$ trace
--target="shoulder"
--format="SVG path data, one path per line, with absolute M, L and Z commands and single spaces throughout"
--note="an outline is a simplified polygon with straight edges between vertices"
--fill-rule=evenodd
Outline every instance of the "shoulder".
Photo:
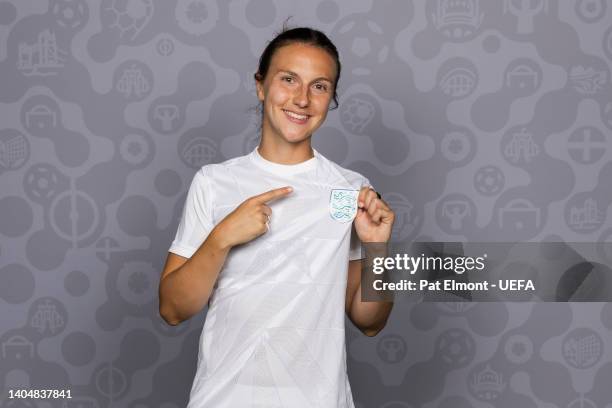
M 232 174 L 232 169 L 244 166 L 248 156 L 239 156 L 217 163 L 209 163 L 201 166 L 194 175 L 191 188 L 199 195 L 207 208 L 213 208 L 219 193 L 224 187 L 227 187 L 227 183 L 231 183 L 235 178 Z
M 226 174 L 235 168 L 245 166 L 248 162 L 248 154 L 246 155 L 240 156 L 228 159 L 222 162 L 216 163 L 211 163 L 201 166 L 197 173 L 201 179 L 206 179 L 209 181 L 211 181 L 223 174 Z
M 346 168 L 327 158 L 319 152 L 317 152 L 321 161 L 322 166 L 330 172 L 335 174 L 339 178 L 343 180 L 348 183 L 351 187 L 355 189 L 359 189 L 363 186 L 367 185 L 371 185 L 369 179 L 365 176 L 357 171 Z

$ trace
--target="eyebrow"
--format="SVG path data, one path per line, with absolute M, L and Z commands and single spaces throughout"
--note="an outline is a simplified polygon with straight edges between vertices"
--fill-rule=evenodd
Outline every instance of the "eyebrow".
M 300 76 L 296 73 L 292 71 L 288 70 L 281 69 L 277 72 L 282 73 L 287 73 L 297 77 L 299 77 Z M 313 82 L 321 80 L 329 82 L 331 85 L 332 81 L 326 77 L 319 77 L 310 82 Z

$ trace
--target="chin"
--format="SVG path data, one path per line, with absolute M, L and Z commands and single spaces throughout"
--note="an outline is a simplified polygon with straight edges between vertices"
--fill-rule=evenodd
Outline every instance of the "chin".
M 310 136 L 301 136 L 299 137 L 284 137 L 284 140 L 289 143 L 293 144 L 297 144 L 301 143 L 310 138 Z

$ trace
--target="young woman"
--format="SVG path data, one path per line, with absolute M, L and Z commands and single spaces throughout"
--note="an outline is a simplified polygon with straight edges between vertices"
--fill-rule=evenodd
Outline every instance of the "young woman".
M 388 242 L 395 214 L 370 186 L 368 179 L 329 160 L 311 147 L 312 134 L 324 123 L 332 99 L 337 102 L 336 90 L 341 68 L 337 49 L 324 34 L 311 28 L 293 28 L 282 32 L 268 44 L 261 57 L 255 78 L 258 97 L 262 104 L 262 136 L 260 145 L 247 155 L 204 166 L 196 173 L 189 189 L 178 230 L 170 249 L 159 287 L 160 313 L 168 324 L 176 325 L 201 311 L 208 301 L 209 309 L 200 339 L 197 370 L 191 391 L 188 408 L 305 407 L 354 408 L 346 370 L 344 312 L 365 335 L 373 336 L 383 328 L 393 305 L 389 302 L 362 302 L 360 291 L 360 242 Z

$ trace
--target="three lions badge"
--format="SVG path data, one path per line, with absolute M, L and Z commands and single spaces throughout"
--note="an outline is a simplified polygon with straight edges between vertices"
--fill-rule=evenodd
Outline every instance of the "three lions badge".
M 359 190 L 339 189 L 331 189 L 329 207 L 330 215 L 335 221 L 342 222 L 348 222 L 353 220 L 357 212 L 357 201 Z

